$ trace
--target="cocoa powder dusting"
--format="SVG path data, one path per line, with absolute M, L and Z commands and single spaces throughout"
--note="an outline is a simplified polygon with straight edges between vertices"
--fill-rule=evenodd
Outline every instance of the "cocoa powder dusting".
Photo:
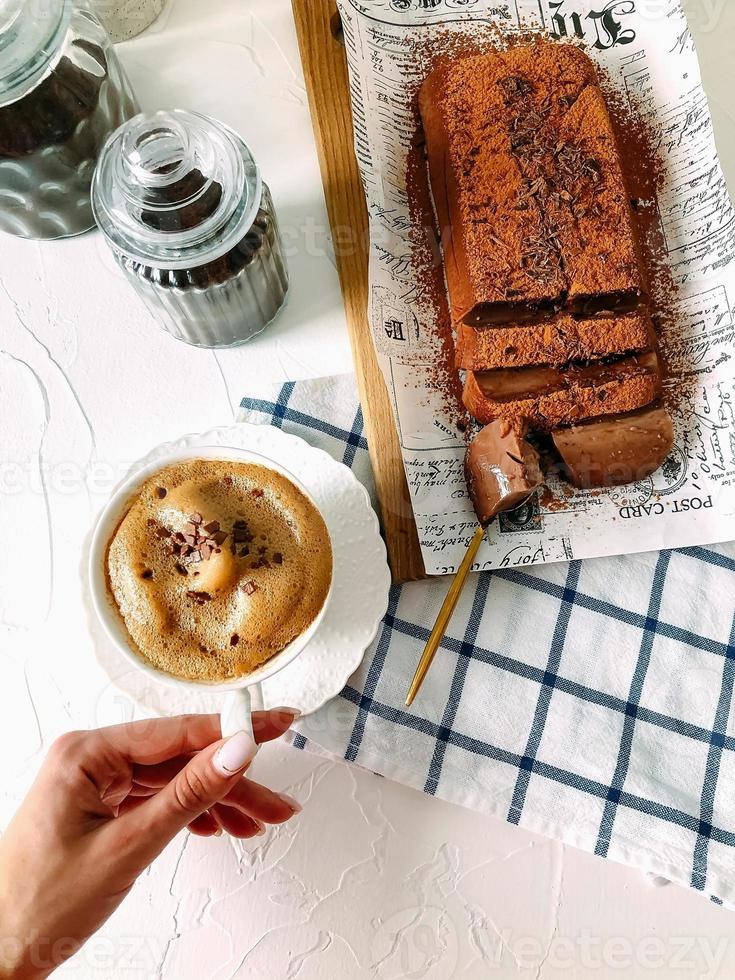
M 430 175 L 445 254 L 451 305 L 454 322 L 511 323 L 535 310 L 567 307 L 575 312 L 635 305 L 645 293 L 633 233 L 631 210 L 611 126 L 592 61 L 575 46 L 546 43 L 444 63 L 432 71 L 418 96 L 430 158 Z
M 418 139 L 408 152 L 406 184 L 411 223 L 410 236 L 415 281 L 417 286 L 415 304 L 422 314 L 422 318 L 429 324 L 439 354 L 430 369 L 431 380 L 434 388 L 439 394 L 448 416 L 454 420 L 459 430 L 468 425 L 468 416 L 462 402 L 462 382 L 455 368 L 454 340 L 448 303 L 441 249 L 436 237 L 434 217 L 427 175 L 424 145 Z M 416 120 L 419 127 L 418 110 L 416 105 Z
M 676 377 L 672 370 L 669 345 L 675 339 L 680 290 L 669 265 L 657 197 L 664 183 L 664 162 L 658 149 L 660 141 L 659 124 L 640 103 L 625 99 L 611 81 L 602 75 L 602 88 L 608 105 L 620 152 L 632 206 L 641 260 L 647 272 L 651 312 L 659 343 L 662 365 L 663 387 L 662 402 L 673 416 L 680 415 L 686 404 L 690 404 L 694 382 L 683 377 Z
M 500 40 L 499 31 L 493 25 L 477 24 L 472 35 L 440 30 L 428 35 L 407 35 L 403 43 L 406 50 L 406 63 L 414 66 L 414 71 L 406 81 L 412 88 L 410 99 L 416 137 L 409 146 L 406 159 L 406 187 L 410 224 L 409 237 L 416 290 L 414 304 L 427 325 L 439 354 L 430 370 L 433 387 L 439 394 L 448 417 L 454 420 L 458 431 L 468 440 L 473 430 L 473 423 L 462 402 L 462 382 L 456 370 L 454 342 L 441 247 L 436 233 L 436 218 L 429 185 L 425 146 L 418 104 L 419 89 L 432 69 L 440 60 L 475 54 L 496 46 Z

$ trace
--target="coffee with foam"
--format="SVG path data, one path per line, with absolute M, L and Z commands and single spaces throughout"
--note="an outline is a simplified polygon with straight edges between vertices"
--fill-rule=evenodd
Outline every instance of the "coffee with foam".
M 332 575 L 332 552 L 327 528 L 317 508 L 288 478 L 273 470 L 253 463 L 197 459 L 183 461 L 162 469 L 142 485 L 114 533 L 107 550 L 106 568 L 109 591 L 137 653 L 154 667 L 182 679 L 224 683 L 252 672 L 304 633 L 320 613 L 329 592 Z

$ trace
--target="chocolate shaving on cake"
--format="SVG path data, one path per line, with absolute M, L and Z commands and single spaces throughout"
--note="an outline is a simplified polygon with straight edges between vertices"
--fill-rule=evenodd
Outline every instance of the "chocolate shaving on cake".
M 555 249 L 551 239 L 527 239 L 524 243 L 521 257 L 522 265 L 527 275 L 540 280 L 552 280 L 562 264 L 561 257 L 557 249 Z
M 533 91 L 533 85 L 526 79 L 522 77 L 510 76 L 503 79 L 499 83 L 505 94 L 506 101 L 509 105 L 515 101 L 528 95 Z

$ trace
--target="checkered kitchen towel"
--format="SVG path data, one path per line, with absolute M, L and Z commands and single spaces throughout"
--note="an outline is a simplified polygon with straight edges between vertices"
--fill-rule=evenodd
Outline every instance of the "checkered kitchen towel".
M 551 565 L 522 571 L 503 570 L 473 576 L 426 682 L 412 709 L 404 708 L 405 693 L 448 586 L 446 579 L 392 588 L 386 618 L 361 667 L 344 690 L 339 712 L 329 706 L 300 724 L 296 744 L 303 748 L 309 739 L 343 758 L 432 794 L 703 891 L 717 902 L 735 906 L 735 544 Z M 301 436 L 350 466 L 371 491 L 372 479 L 354 377 L 341 377 L 288 385 L 242 401 L 242 419 L 274 425 Z

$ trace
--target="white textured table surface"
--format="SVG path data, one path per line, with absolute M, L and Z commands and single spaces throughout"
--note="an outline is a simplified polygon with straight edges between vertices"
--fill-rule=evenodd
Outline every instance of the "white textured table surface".
M 270 182 L 287 236 L 294 283 L 289 308 L 267 334 L 242 350 L 215 354 L 188 349 L 157 331 L 114 267 L 98 235 L 45 245 L 0 238 L 0 486 L 4 546 L 0 572 L 0 639 L 2 643 L 0 828 L 8 821 L 51 740 L 64 730 L 129 719 L 135 707 L 112 689 L 95 657 L 79 585 L 85 535 L 109 488 L 128 465 L 161 441 L 228 422 L 252 378 L 283 380 L 348 370 L 351 366 L 289 0 L 174 0 L 151 32 L 119 49 L 145 108 L 184 106 L 218 115 L 245 135 Z M 258 757 L 255 776 L 305 803 L 303 815 L 254 844 L 181 837 L 160 858 L 104 930 L 63 972 L 76 977 L 293 980 L 354 980 L 617 977 L 726 978 L 735 972 L 735 919 L 698 896 L 672 886 L 656 887 L 641 875 L 348 768 L 275 745 Z M 689 0 L 725 168 L 735 189 L 735 131 L 732 92 L 735 75 L 735 5 L 729 0 Z

